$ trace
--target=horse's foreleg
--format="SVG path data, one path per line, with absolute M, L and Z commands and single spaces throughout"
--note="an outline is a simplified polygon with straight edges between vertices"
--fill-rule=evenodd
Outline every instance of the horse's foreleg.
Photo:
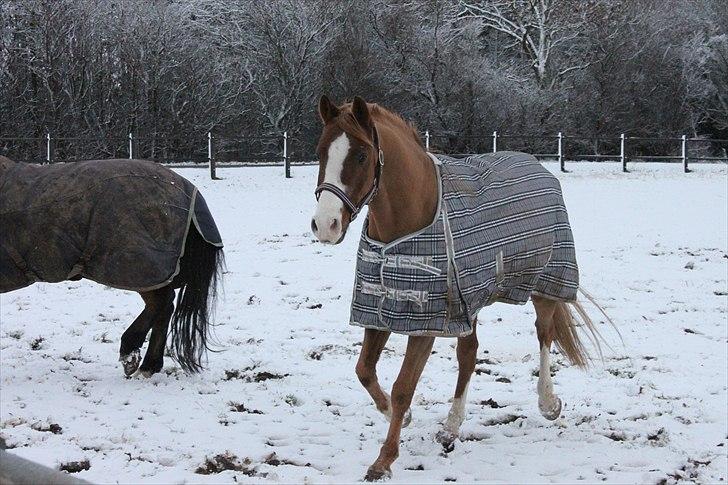
M 410 336 L 408 342 L 405 357 L 398 377 L 393 386 L 391 402 L 392 411 L 388 434 L 377 459 L 370 467 L 365 477 L 367 481 L 379 480 L 391 476 L 391 465 L 399 455 L 399 445 L 401 430 L 406 413 L 409 409 L 417 383 L 431 352 L 435 337 L 420 337 Z
M 390 420 L 392 411 L 390 396 L 381 388 L 376 371 L 376 366 L 378 362 L 391 333 L 386 331 L 381 331 L 373 329 L 365 329 L 361 352 L 356 367 L 356 372 L 358 379 L 371 396 L 378 410 Z M 405 426 L 409 423 L 409 419 L 405 419 Z
M 167 332 L 170 319 L 174 310 L 174 290 L 168 286 L 148 293 L 145 299 L 149 307 L 153 308 L 152 327 L 152 331 L 147 350 L 145 354 L 144 359 L 139 369 L 139 373 L 144 377 L 148 377 L 162 370 L 163 364 L 163 358 L 167 337 Z
M 477 322 L 474 322 L 472 333 L 465 337 L 458 338 L 457 344 L 458 374 L 457 382 L 454 396 L 451 408 L 442 430 L 437 435 L 437 441 L 447 448 L 450 448 L 458 436 L 460 427 L 464 421 L 465 415 L 465 406 L 467 398 L 467 392 L 470 380 L 476 364 L 478 345 L 476 326 Z
M 539 376 L 537 385 L 539 410 L 544 417 L 549 420 L 554 420 L 559 417 L 562 407 L 562 401 L 554 392 L 550 366 L 550 353 L 551 345 L 555 337 L 554 318 L 556 307 L 556 302 L 547 299 L 536 297 L 531 297 L 536 310 L 537 316 L 536 324 L 537 334 L 540 346 L 540 359 Z
M 120 345 L 119 360 L 122 364 L 126 376 L 131 376 L 138 368 L 141 361 L 140 350 L 151 327 L 154 314 L 153 308 L 148 305 L 144 293 L 139 293 L 145 301 L 145 308 L 122 335 Z

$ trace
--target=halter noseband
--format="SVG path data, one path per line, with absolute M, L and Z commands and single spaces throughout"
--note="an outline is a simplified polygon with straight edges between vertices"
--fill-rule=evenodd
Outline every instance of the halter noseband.
M 376 126 L 374 126 L 374 142 L 377 153 L 377 160 L 373 182 L 372 186 L 359 204 L 355 204 L 347 194 L 342 189 L 331 183 L 324 182 L 315 189 L 315 196 L 318 201 L 322 192 L 329 191 L 339 198 L 344 205 L 350 212 L 350 221 L 354 221 L 361 209 L 371 201 L 377 193 L 381 177 L 381 172 L 384 165 L 384 156 L 379 143 L 379 138 Z

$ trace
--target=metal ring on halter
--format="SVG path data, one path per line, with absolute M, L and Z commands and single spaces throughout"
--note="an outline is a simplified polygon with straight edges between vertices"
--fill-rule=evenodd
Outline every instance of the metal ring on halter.
M 317 201 L 320 197 L 320 194 L 324 191 L 328 191 L 336 195 L 350 212 L 350 222 L 353 222 L 363 207 L 369 203 L 377 193 L 381 177 L 381 172 L 384 165 L 384 155 L 379 144 L 379 138 L 376 126 L 374 126 L 374 137 L 375 147 L 377 151 L 377 162 L 375 168 L 374 180 L 371 188 L 359 204 L 354 204 L 348 195 L 340 188 L 333 184 L 326 182 L 319 185 L 315 190 L 315 194 Z

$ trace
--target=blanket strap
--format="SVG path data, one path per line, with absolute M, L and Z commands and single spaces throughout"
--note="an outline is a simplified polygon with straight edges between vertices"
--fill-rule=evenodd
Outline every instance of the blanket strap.
M 3 247 L 9 255 L 17 267 L 23 272 L 27 279 L 31 282 L 37 282 L 42 281 L 38 277 L 28 266 L 26 262 L 20 253 L 13 247 L 9 245 L 3 246 Z
M 376 252 L 365 250 L 360 250 L 358 256 L 361 260 L 370 263 L 381 264 L 385 267 L 393 268 L 414 269 L 423 271 L 435 275 L 440 275 L 443 271 L 438 267 L 433 265 L 433 258 L 430 256 L 405 255 L 383 256 Z
M 361 293 L 391 299 L 397 301 L 411 301 L 421 306 L 428 301 L 428 292 L 424 291 L 408 290 L 404 290 L 389 288 L 382 285 L 374 284 L 363 281 L 360 283 L 361 289 Z

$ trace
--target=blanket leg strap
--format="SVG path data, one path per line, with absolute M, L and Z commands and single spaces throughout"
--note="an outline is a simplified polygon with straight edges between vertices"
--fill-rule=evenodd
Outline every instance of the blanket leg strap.
M 41 281 L 39 277 L 30 269 L 20 253 L 12 246 L 7 245 L 3 247 L 9 255 L 17 267 L 23 272 L 27 279 L 31 282 L 36 282 Z

